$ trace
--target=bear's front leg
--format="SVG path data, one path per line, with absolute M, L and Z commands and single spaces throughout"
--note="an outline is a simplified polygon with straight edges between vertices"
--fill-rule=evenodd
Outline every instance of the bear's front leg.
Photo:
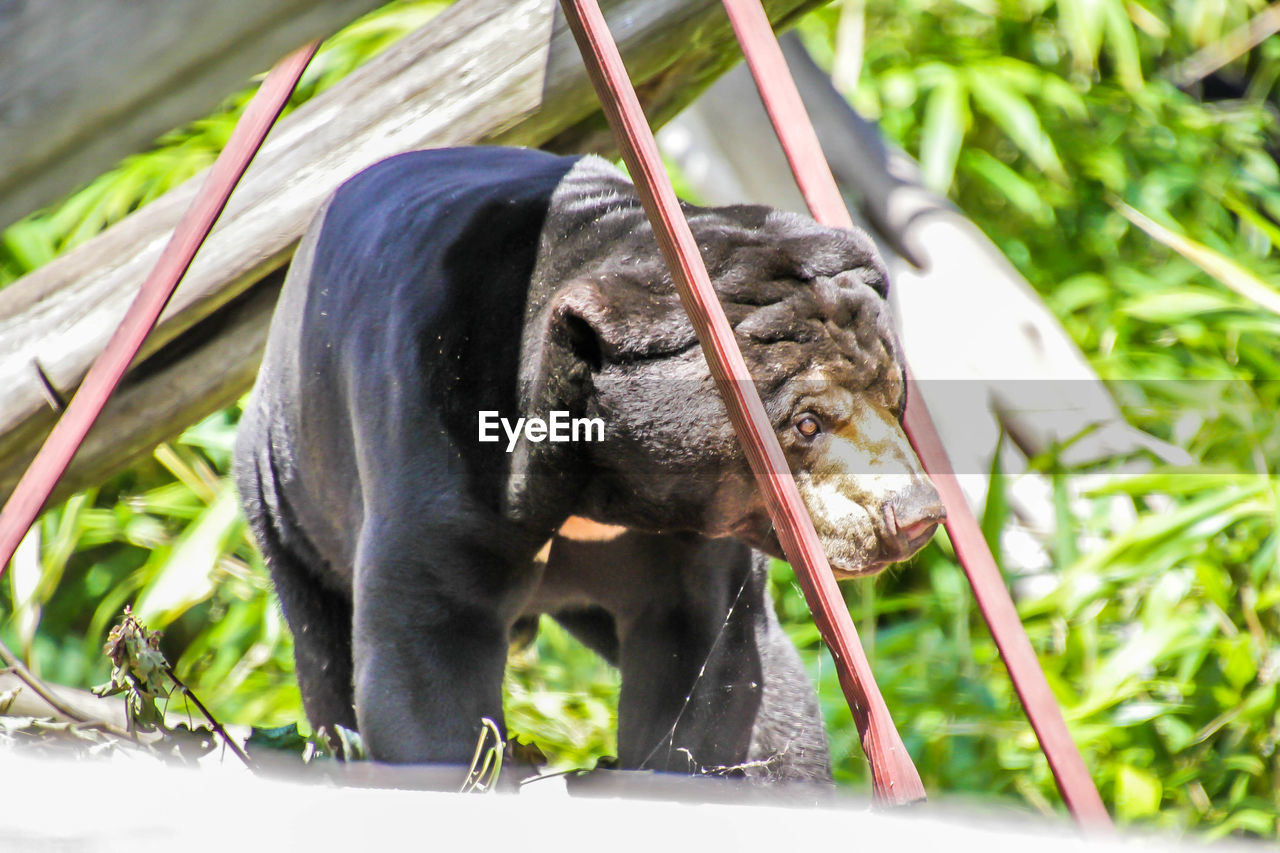
M 419 541 L 411 551 L 397 546 L 397 538 L 375 535 L 361 541 L 354 587 L 353 647 L 356 717 L 368 754 L 376 760 L 396 763 L 469 764 L 485 717 L 493 721 L 504 733 L 501 688 L 507 653 L 507 625 L 500 609 L 477 579 L 494 574 L 496 556 L 440 541 Z
M 777 621 L 769 594 L 767 560 L 736 541 L 679 536 L 628 536 L 635 564 L 619 558 L 610 563 L 616 573 L 626 566 L 649 568 L 630 577 L 632 589 L 641 588 L 644 578 L 653 581 L 645 595 L 636 595 L 620 609 L 622 689 L 619 711 L 619 757 L 623 766 L 708 775 L 743 776 L 762 779 L 826 781 L 830 776 L 826 737 L 815 694 L 796 653 Z

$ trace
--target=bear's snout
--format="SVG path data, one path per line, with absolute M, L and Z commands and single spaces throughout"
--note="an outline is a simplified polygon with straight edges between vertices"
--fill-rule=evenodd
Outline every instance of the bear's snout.
M 927 543 L 946 514 L 939 495 L 928 479 L 895 416 L 877 406 L 867 405 L 814 443 L 809 457 L 795 478 L 836 576 L 846 578 L 874 574 L 892 563 L 907 559 Z
M 907 558 L 920 549 L 933 536 L 938 524 L 945 519 L 945 510 L 936 489 L 928 481 L 914 483 L 881 504 L 881 511 L 884 522 L 884 535 L 881 542 L 881 548 L 886 563 L 896 562 Z

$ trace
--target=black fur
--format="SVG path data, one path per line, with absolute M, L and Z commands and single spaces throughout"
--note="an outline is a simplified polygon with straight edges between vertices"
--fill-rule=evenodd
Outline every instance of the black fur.
M 814 693 L 771 608 L 763 557 L 746 546 L 777 552 L 777 544 L 694 337 L 630 184 L 606 162 L 511 149 L 475 148 L 410 153 L 376 164 L 341 187 L 304 238 L 280 298 L 261 373 L 240 429 L 236 466 L 243 501 L 295 636 L 300 687 L 313 724 L 358 726 L 373 757 L 386 761 L 464 763 L 470 760 L 481 718 L 502 719 L 501 683 L 511 626 L 534 613 L 549 613 L 622 669 L 619 754 L 622 766 L 783 778 L 828 778 L 826 741 Z M 885 274 L 866 238 L 761 207 L 689 208 L 690 222 L 771 417 L 783 432 L 803 389 L 800 374 L 818 364 L 842 385 L 901 415 L 901 365 L 883 306 Z M 520 443 L 515 452 L 476 439 L 480 410 L 494 410 L 511 419 L 560 411 L 605 419 L 604 443 Z M 556 536 L 546 565 L 534 558 L 570 515 L 630 528 L 611 542 L 577 542 Z M 802 450 L 786 444 L 794 466 L 805 464 Z

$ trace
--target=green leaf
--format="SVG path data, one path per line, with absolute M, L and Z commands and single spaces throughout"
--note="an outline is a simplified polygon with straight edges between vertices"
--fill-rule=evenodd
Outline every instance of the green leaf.
M 970 148 L 964 151 L 962 161 L 965 168 L 975 173 L 989 184 L 1016 208 L 1029 216 L 1039 225 L 1048 227 L 1053 221 L 1052 208 L 1044 202 L 1035 186 L 1005 164 L 981 149 Z
M 1262 777 L 1266 772 L 1267 766 L 1260 757 L 1252 755 L 1231 755 L 1223 759 L 1223 767 L 1229 770 L 1243 773 L 1248 775 Z
M 1179 622 L 1162 622 L 1149 626 L 1142 626 L 1133 632 L 1128 640 L 1107 655 L 1090 680 L 1087 693 L 1079 706 L 1071 714 L 1078 719 L 1123 700 L 1136 689 L 1138 679 L 1146 673 L 1153 670 L 1158 660 L 1165 656 L 1187 632 L 1187 628 Z
M 1054 512 L 1053 555 L 1055 564 L 1060 567 L 1070 566 L 1076 563 L 1078 556 L 1073 518 L 1069 503 L 1069 496 L 1067 492 L 1067 477 L 1059 472 L 1055 472 L 1052 477 L 1052 503 Z
M 1136 93 L 1143 89 L 1144 82 L 1141 67 L 1141 60 L 1135 31 L 1124 4 L 1124 0 L 1105 0 L 1104 16 L 1105 42 L 1107 50 L 1115 65 L 1117 77 L 1123 88 L 1132 93 Z
M 334 725 L 335 731 L 332 736 L 337 738 L 341 747 L 343 755 L 343 760 L 348 762 L 366 760 L 368 755 L 360 733 L 356 731 L 347 729 L 340 725 Z
M 1117 768 L 1116 779 L 1115 806 L 1118 815 L 1122 820 L 1129 821 L 1155 815 L 1159 810 L 1163 792 L 1162 782 L 1156 776 L 1149 772 L 1127 764 L 1123 764 Z
M 1006 490 L 1007 486 L 1002 467 L 1002 451 L 1004 443 L 1004 434 L 1003 429 L 997 441 L 990 468 L 986 499 L 981 520 L 982 533 L 997 564 L 1002 565 L 1001 535 L 1009 516 L 1009 505 Z
M 1066 174 L 1053 143 L 1044 128 L 1032 104 L 1022 95 L 995 76 L 971 72 L 965 75 L 967 86 L 973 97 L 975 107 L 995 123 L 1036 167 L 1055 180 L 1066 183 Z
M 1277 706 L 1277 684 L 1273 682 L 1269 684 L 1264 684 L 1251 691 L 1240 707 L 1240 717 L 1246 720 L 1255 718 L 1264 723 L 1268 723 L 1275 719 L 1276 712 L 1280 710 Z
M 920 161 L 925 184 L 936 192 L 946 195 L 953 181 L 955 169 L 968 123 L 968 96 L 960 76 L 954 72 L 943 76 L 933 88 L 927 100 L 924 119 L 921 130 Z
M 1114 725 L 1121 726 L 1137 725 L 1156 718 L 1169 711 L 1168 706 L 1162 703 L 1138 700 L 1123 703 L 1111 715 L 1111 720 Z
M 1192 744 L 1195 738 L 1196 731 L 1180 718 L 1171 714 L 1165 714 L 1154 719 L 1154 727 L 1164 739 L 1166 747 L 1170 753 L 1176 754 Z
M 1254 680 L 1258 673 L 1251 647 L 1250 639 L 1246 634 L 1236 637 L 1225 643 L 1220 656 L 1224 676 L 1233 687 L 1240 689 Z
M 1113 290 L 1111 283 L 1099 274 L 1086 272 L 1069 278 L 1061 282 L 1049 298 L 1050 304 L 1059 317 L 1108 301 Z
M 1238 310 L 1240 306 L 1237 302 L 1221 295 L 1201 290 L 1181 290 L 1171 292 L 1151 294 L 1123 303 L 1124 312 L 1135 318 L 1154 323 L 1167 323 L 1212 312 Z
M 136 606 L 140 618 L 151 624 L 166 626 L 187 610 L 210 596 L 214 589 L 213 571 L 228 542 L 239 533 L 243 521 L 234 485 L 228 481 L 223 486 L 216 499 L 180 537 L 167 557 L 158 567 L 154 580 L 141 591 Z
M 309 741 L 299 731 L 297 723 L 291 723 L 283 726 L 267 728 L 252 727 L 251 733 L 245 744 L 246 751 L 252 756 L 259 750 L 268 750 L 291 753 L 301 756 Z
M 1233 291 L 1272 312 L 1280 315 L 1280 292 L 1266 283 L 1233 260 L 1196 241 L 1165 227 L 1136 209 L 1118 200 L 1112 200 L 1113 206 L 1134 224 L 1153 238 L 1177 252 Z
M 50 230 L 43 222 L 28 219 L 15 223 L 0 233 L 0 241 L 13 258 L 22 268 L 23 272 L 28 272 L 42 266 L 53 258 L 57 253 Z
M 1223 206 L 1234 213 L 1254 228 L 1265 234 L 1272 248 L 1280 247 L 1280 228 L 1269 218 L 1250 205 L 1246 199 L 1237 193 L 1229 191 L 1224 192 L 1221 199 Z
M 1245 809 L 1232 814 L 1224 821 L 1207 829 L 1203 837 L 1204 842 L 1211 842 L 1240 831 L 1249 832 L 1268 838 L 1276 834 L 1277 820 L 1275 813 L 1270 813 L 1261 809 Z
M 982 62 L 976 73 L 996 76 L 1025 96 L 1042 100 L 1057 107 L 1073 121 L 1085 121 L 1089 114 L 1085 99 L 1077 90 L 1059 76 L 1036 65 L 1010 57 L 1005 56 Z
M 1066 37 L 1077 70 L 1090 71 L 1094 69 L 1097 56 L 1102 42 L 1105 11 L 1104 6 L 1105 0 L 1057 0 L 1060 27 Z

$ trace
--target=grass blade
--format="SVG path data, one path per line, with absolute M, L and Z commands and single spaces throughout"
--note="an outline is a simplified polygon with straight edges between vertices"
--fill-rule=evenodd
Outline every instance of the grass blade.
M 1273 313 L 1280 315 L 1280 294 L 1256 276 L 1237 263 L 1209 247 L 1167 228 L 1119 199 L 1111 199 L 1112 206 L 1132 223 L 1157 241 L 1176 252 L 1234 292 Z
M 967 93 L 959 75 L 953 71 L 938 82 L 929 96 L 921 132 L 920 159 L 925 183 L 939 194 L 946 194 L 953 182 L 956 165 L 968 123 Z

